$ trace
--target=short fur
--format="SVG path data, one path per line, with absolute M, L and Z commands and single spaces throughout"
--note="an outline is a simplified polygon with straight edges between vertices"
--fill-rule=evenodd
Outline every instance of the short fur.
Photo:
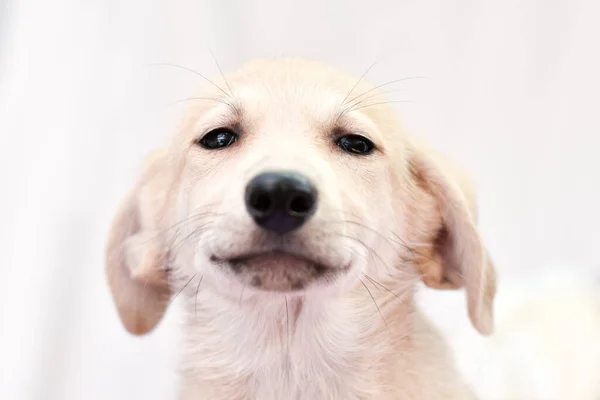
M 125 327 L 134 334 L 146 334 L 158 324 L 174 294 L 181 292 L 188 313 L 184 349 L 182 399 L 242 400 L 247 399 L 392 399 L 396 400 L 471 399 L 471 395 L 455 371 L 442 340 L 416 309 L 413 297 L 419 278 L 429 286 L 441 289 L 466 288 L 468 312 L 475 327 L 485 335 L 492 331 L 495 272 L 476 228 L 477 214 L 472 187 L 462 172 L 407 133 L 393 110 L 377 90 L 362 80 L 315 61 L 282 58 L 252 61 L 234 73 L 206 86 L 192 103 L 179 130 L 169 145 L 151 155 L 140 179 L 117 214 L 107 246 L 107 274 L 114 299 Z M 242 194 L 248 181 L 258 173 L 271 170 L 294 170 L 310 178 L 319 190 L 319 207 L 313 218 L 284 242 L 276 244 L 255 225 L 245 211 Z M 305 254 L 329 267 L 336 277 L 325 280 L 302 276 L 302 290 L 274 293 L 247 284 L 250 276 L 241 276 L 220 261 L 257 250 L 270 251 L 276 246 Z M 339 132 L 359 133 L 373 141 L 378 149 L 367 157 L 345 153 L 334 143 Z M 206 132 L 222 126 L 231 127 L 241 134 L 238 142 L 222 150 L 205 150 L 196 143 Z

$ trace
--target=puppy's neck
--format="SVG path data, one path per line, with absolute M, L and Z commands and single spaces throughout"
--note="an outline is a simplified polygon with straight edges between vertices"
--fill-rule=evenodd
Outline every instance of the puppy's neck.
M 413 304 L 412 293 L 406 293 L 401 299 L 387 292 L 373 288 L 367 290 L 360 286 L 351 292 L 335 297 L 310 296 L 254 296 L 238 301 L 221 296 L 209 288 L 200 292 L 190 304 L 184 371 L 188 381 L 193 381 L 204 387 L 212 387 L 225 378 L 232 388 L 231 399 L 238 398 L 237 391 L 260 390 L 267 387 L 281 396 L 255 398 L 294 398 L 288 395 L 297 390 L 311 391 L 328 390 L 338 387 L 342 394 L 346 389 L 355 392 L 370 391 L 370 370 L 385 370 L 385 366 L 377 367 L 391 351 L 402 347 L 410 338 Z

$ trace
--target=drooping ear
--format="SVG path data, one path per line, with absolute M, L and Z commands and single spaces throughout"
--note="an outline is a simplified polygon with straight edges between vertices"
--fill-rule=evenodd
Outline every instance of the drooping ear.
M 160 321 L 166 310 L 171 294 L 168 282 L 166 246 L 162 242 L 160 227 L 166 207 L 166 174 L 165 157 L 162 152 L 151 153 L 140 180 L 126 197 L 116 215 L 108 239 L 106 253 L 106 271 L 109 285 L 121 320 L 128 331 L 133 334 L 140 335 L 150 332 Z
M 419 149 L 414 152 L 410 162 L 411 172 L 418 185 L 433 199 L 435 210 L 433 214 L 436 221 L 432 238 L 433 244 L 433 251 L 430 257 L 420 265 L 424 283 L 430 287 L 440 289 L 456 289 L 464 286 L 466 290 L 469 316 L 474 327 L 482 334 L 491 334 L 493 327 L 493 303 L 496 291 L 495 270 L 477 229 L 477 211 L 473 189 L 465 174 L 455 166 L 430 150 Z

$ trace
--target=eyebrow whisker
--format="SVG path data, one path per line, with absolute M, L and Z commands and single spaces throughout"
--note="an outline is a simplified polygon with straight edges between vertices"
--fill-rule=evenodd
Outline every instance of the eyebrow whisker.
M 379 85 L 372 88 L 348 100 L 348 104 L 349 103 L 365 95 L 383 87 L 396 83 L 414 79 L 428 79 L 427 77 L 423 76 L 410 76 L 412 77 L 407 77 L 390 81 Z
M 400 100 L 394 101 L 396 100 L 392 100 L 388 101 L 378 102 L 370 104 L 369 104 L 359 107 L 354 107 L 347 111 L 354 111 L 374 106 L 381 105 L 397 103 L 408 103 L 417 104 L 419 103 L 415 101 L 405 100 Z
M 219 90 L 224 94 L 229 97 L 230 95 L 213 81 L 208 78 L 204 75 L 195 70 L 192 69 L 181 65 L 169 63 L 152 63 L 149 65 L 158 66 L 169 66 L 174 68 L 178 68 L 192 73 L 202 78 L 213 86 Z
M 223 104 L 228 106 L 232 105 L 228 102 L 222 99 L 209 97 L 188 97 L 190 98 L 186 98 L 175 101 L 169 104 L 170 106 L 181 103 L 194 100 L 205 100 L 212 101 Z
M 361 75 L 357 81 L 352 87 L 345 97 L 344 98 L 341 103 L 341 105 L 344 105 L 347 99 L 352 93 L 354 90 L 375 65 L 379 62 L 379 59 L 378 59 L 370 65 L 365 72 Z
M 223 79 L 230 93 L 230 97 L 232 100 L 234 96 L 230 85 L 217 59 L 214 54 L 214 53 L 210 47 L 208 49 Z

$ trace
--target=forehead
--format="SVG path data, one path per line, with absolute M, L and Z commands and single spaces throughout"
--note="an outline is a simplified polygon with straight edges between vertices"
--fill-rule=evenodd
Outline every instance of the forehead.
M 245 119 L 249 119 L 255 123 L 262 122 L 270 122 L 275 123 L 288 122 L 312 124 L 321 124 L 332 120 L 343 109 L 343 94 L 333 88 L 323 85 L 317 85 L 299 79 L 295 80 L 279 81 L 270 78 L 266 80 L 243 81 L 232 84 L 233 102 L 241 111 Z
M 364 84 L 360 87 L 352 87 L 358 82 L 358 78 L 343 74 L 331 67 L 319 63 L 301 60 L 288 59 L 256 61 L 245 66 L 230 76 L 222 80 L 233 95 L 233 101 L 251 118 L 263 117 L 269 120 L 284 120 L 300 122 L 324 123 L 338 116 L 343 109 L 347 100 L 351 97 L 351 90 L 357 94 L 362 90 L 367 90 Z

